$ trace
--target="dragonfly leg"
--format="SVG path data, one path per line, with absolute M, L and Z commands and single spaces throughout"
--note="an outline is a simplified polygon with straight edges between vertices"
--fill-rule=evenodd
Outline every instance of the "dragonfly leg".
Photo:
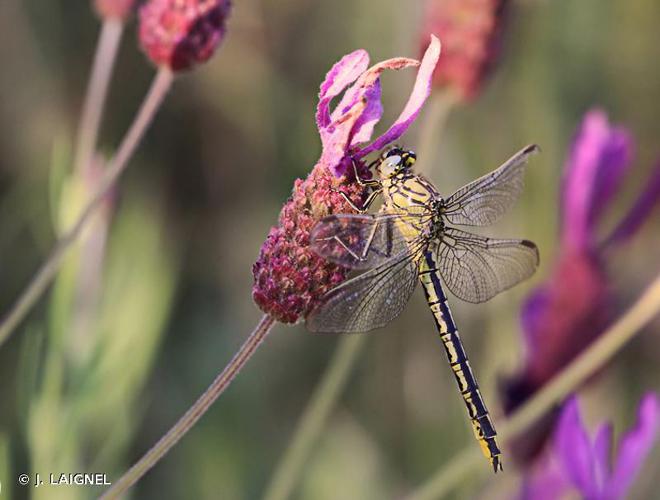
M 352 165 L 356 182 L 361 186 L 380 187 L 381 185 L 380 181 L 376 180 L 369 180 L 361 179 L 358 173 L 355 159 L 351 158 Z M 369 164 L 367 168 L 370 170 L 374 165 L 381 160 L 376 160 Z
M 347 252 L 358 262 L 364 260 L 364 257 L 359 256 L 358 254 L 353 251 L 350 247 L 346 245 L 342 239 L 335 235 L 331 236 L 333 237 L 323 238 L 323 241 L 329 241 L 334 240 Z
M 333 189 L 333 191 L 339 193 L 345 200 L 355 211 L 359 213 L 363 213 L 367 211 L 369 207 L 373 202 L 375 200 L 376 196 L 382 193 L 382 189 L 378 189 L 371 192 L 365 201 L 362 207 L 357 206 L 350 198 L 347 194 L 339 190 Z
M 362 253 L 361 259 L 364 260 L 366 257 L 369 251 L 373 241 L 379 224 L 379 220 L 376 220 L 372 228 L 369 236 L 366 241 L 364 249 Z

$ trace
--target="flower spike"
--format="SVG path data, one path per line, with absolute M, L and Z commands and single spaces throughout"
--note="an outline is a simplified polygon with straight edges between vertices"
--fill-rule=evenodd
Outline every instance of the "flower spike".
M 263 311 L 284 323 L 293 323 L 304 317 L 319 304 L 325 294 L 346 278 L 348 270 L 319 257 L 309 246 L 311 230 L 321 218 L 331 214 L 353 212 L 351 206 L 338 191 L 344 193 L 354 205 L 361 205 L 369 192 L 353 178 L 354 166 L 360 178 L 367 179 L 371 175 L 360 158 L 400 137 L 415 119 L 430 90 L 430 78 L 440 53 L 440 41 L 433 37 L 423 61 L 406 58 L 395 58 L 378 63 L 369 69 L 369 55 L 363 50 L 357 50 L 343 57 L 330 69 L 320 87 L 316 120 L 322 144 L 321 157 L 307 178 L 295 182 L 292 194 L 281 210 L 277 227 L 272 227 L 253 268 L 254 281 L 253 298 Z M 382 116 L 380 76 L 384 70 L 395 70 L 419 66 L 417 81 L 407 105 L 394 125 L 373 144 L 360 148 L 371 139 L 374 127 Z M 344 92 L 337 105 L 332 108 L 330 103 Z
M 168 67 L 174 71 L 186 70 L 209 59 L 214 53 L 224 36 L 231 5 L 229 0 L 148 0 L 140 10 L 139 40 L 143 50 L 155 65 Z

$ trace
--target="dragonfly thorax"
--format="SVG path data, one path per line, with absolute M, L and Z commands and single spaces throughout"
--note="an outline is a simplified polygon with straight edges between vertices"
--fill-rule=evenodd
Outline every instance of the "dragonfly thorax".
M 476 437 L 495 471 L 501 470 L 501 453 L 496 441 L 496 432 L 461 341 L 443 290 L 443 284 L 459 298 L 474 303 L 481 303 L 530 276 L 539 264 L 538 249 L 528 240 L 489 238 L 457 229 L 453 225 L 484 226 L 495 222 L 515 200 L 521 190 L 523 169 L 529 156 L 537 151 L 536 146 L 528 146 L 496 170 L 464 186 L 445 199 L 430 180 L 412 170 L 416 154 L 398 147 L 387 149 L 374 163 L 379 179 L 359 182 L 373 189 L 362 207 L 353 206 L 360 214 L 335 214 L 320 221 L 310 234 L 310 245 L 319 256 L 359 273 L 328 292 L 306 318 L 309 330 L 323 332 L 363 332 L 384 326 L 401 313 L 412 294 L 417 283 L 421 282 Z M 364 213 L 377 195 L 382 195 L 383 204 L 377 214 Z M 346 194 L 346 201 L 353 205 Z

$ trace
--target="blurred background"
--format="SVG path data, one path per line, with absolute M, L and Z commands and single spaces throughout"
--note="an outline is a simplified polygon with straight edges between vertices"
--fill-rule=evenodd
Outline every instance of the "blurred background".
M 52 288 L 0 352 L 0 477 L 3 498 L 91 498 L 98 490 L 20 488 L 14 480 L 20 472 L 104 472 L 115 479 L 177 420 L 224 366 L 262 315 L 251 299 L 251 267 L 296 178 L 306 176 L 321 154 L 314 116 L 319 85 L 334 62 L 357 47 L 367 49 L 373 62 L 395 56 L 420 56 L 424 2 L 368 1 L 236 0 L 222 47 L 209 63 L 179 77 L 119 186 L 99 213 L 93 229 L 70 256 Z M 586 111 L 596 106 L 630 130 L 637 144 L 633 167 L 604 222 L 611 227 L 635 199 L 659 158 L 660 46 L 660 3 L 654 0 L 520 0 L 512 2 L 501 61 L 476 100 L 455 107 L 433 145 L 431 178 L 444 194 L 494 168 L 527 143 L 538 143 L 544 152 L 531 161 L 521 202 L 487 234 L 525 237 L 539 244 L 542 265 L 533 279 L 483 305 L 468 305 L 450 297 L 454 315 L 496 424 L 503 414 L 498 382 L 521 366 L 523 350 L 519 320 L 522 300 L 549 275 L 558 252 L 558 196 L 563 166 L 574 133 Z M 0 256 L 0 311 L 6 312 L 50 250 L 61 228 L 89 194 L 94 179 L 71 176 L 72 147 L 100 23 L 88 2 L 4 0 L 0 3 Z M 476 446 L 421 291 L 403 314 L 388 327 L 371 335 L 347 386 L 307 463 L 293 497 L 303 499 L 376 499 L 400 497 L 468 446 Z M 340 338 L 307 334 L 303 325 L 277 327 L 229 390 L 180 444 L 130 492 L 134 498 L 259 499 L 295 430 L 296 423 Z M 659 321 L 654 321 L 583 391 L 589 423 L 612 418 L 618 432 L 631 424 L 640 394 L 658 387 L 660 358 Z M 126 27 L 100 136 L 100 153 L 107 158 L 117 146 L 155 71 L 137 47 L 134 18 Z M 620 311 L 635 299 L 659 268 L 660 224 L 657 214 L 607 261 Z M 512 466 L 495 479 L 485 468 L 453 494 L 458 498 L 510 498 L 520 479 Z M 384 74 L 384 129 L 402 109 L 414 78 L 414 71 Z M 660 465 L 660 453 L 656 449 L 634 490 L 643 499 Z M 416 148 L 424 115 L 402 140 L 407 147 Z

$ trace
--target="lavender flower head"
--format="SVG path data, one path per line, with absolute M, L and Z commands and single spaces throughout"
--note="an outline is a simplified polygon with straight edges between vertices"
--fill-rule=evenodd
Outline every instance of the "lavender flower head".
M 525 479 L 520 500 L 552 500 L 565 498 L 567 494 L 576 493 L 588 500 L 615 500 L 625 498 L 644 462 L 657 440 L 660 426 L 660 402 L 655 394 L 649 393 L 641 401 L 637 411 L 637 422 L 629 431 L 622 436 L 618 445 L 616 456 L 612 459 L 612 425 L 608 423 L 600 425 L 593 439 L 590 438 L 581 417 L 577 400 L 574 396 L 566 402 L 562 410 L 554 436 L 551 451 Z
M 423 33 L 425 39 L 430 32 L 439 35 L 443 41 L 443 57 L 435 70 L 434 85 L 441 87 L 449 87 L 455 90 L 462 99 L 467 100 L 475 98 L 480 92 L 485 81 L 495 66 L 501 51 L 501 43 L 510 0 L 427 0 Z
M 369 56 L 365 50 L 357 50 L 345 56 L 330 69 L 320 88 L 316 120 L 322 144 L 321 157 L 305 180 L 296 179 L 291 197 L 284 205 L 279 216 L 279 224 L 271 229 L 253 269 L 254 280 L 253 298 L 264 312 L 285 323 L 294 323 L 309 313 L 320 301 L 324 294 L 346 278 L 347 270 L 316 255 L 309 247 L 309 234 L 316 223 L 325 216 L 336 213 L 349 213 L 353 210 L 336 190 L 342 190 L 355 203 L 361 204 L 367 192 L 353 178 L 352 161 L 356 161 L 360 177 L 367 178 L 369 174 L 360 158 L 380 149 L 399 138 L 416 118 L 430 92 L 432 74 L 440 55 L 440 41 L 433 36 L 421 62 L 413 59 L 395 58 L 380 62 L 369 68 Z M 388 130 L 374 141 L 366 145 L 382 115 L 380 74 L 387 69 L 399 69 L 419 66 L 416 80 L 408 101 L 400 115 Z M 336 107 L 331 109 L 331 101 L 344 92 Z
M 174 71 L 186 70 L 209 59 L 214 53 L 224 36 L 231 5 L 230 0 L 148 0 L 140 9 L 139 39 L 142 49 L 156 66 L 167 66 Z
M 616 301 L 607 272 L 607 251 L 625 241 L 637 231 L 660 199 L 660 164 L 628 213 L 608 236 L 600 236 L 599 223 L 631 168 L 634 146 L 633 140 L 625 128 L 610 125 L 606 115 L 598 109 L 587 113 L 575 137 L 565 168 L 560 200 L 561 216 L 560 248 L 550 278 L 530 295 L 522 309 L 521 320 L 526 350 L 523 368 L 503 385 L 506 412 L 511 412 L 541 387 L 599 336 L 612 321 Z M 536 430 L 535 435 L 529 435 L 514 446 L 518 459 L 525 461 L 539 451 L 555 419 L 551 414 Z

